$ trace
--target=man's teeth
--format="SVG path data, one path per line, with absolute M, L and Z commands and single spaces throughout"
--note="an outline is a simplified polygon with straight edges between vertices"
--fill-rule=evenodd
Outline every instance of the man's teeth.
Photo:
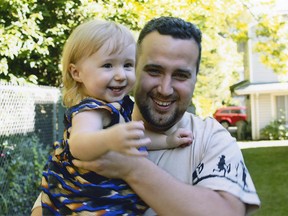
M 161 106 L 168 106 L 172 103 L 171 102 L 167 102 L 155 101 L 155 103 Z

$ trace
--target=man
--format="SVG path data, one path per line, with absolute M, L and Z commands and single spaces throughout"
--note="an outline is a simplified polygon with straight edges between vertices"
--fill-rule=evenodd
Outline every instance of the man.
M 139 35 L 137 46 L 137 56 L 135 94 L 135 105 L 133 113 L 134 120 L 143 120 L 146 130 L 156 131 L 160 133 L 170 134 L 179 128 L 189 129 L 193 132 L 194 138 L 192 145 L 182 148 L 153 151 L 149 152 L 149 158 L 128 156 L 111 152 L 94 162 L 74 161 L 76 166 L 92 170 L 102 175 L 113 178 L 120 178 L 126 181 L 133 189 L 156 213 L 150 209 L 145 215 L 203 215 L 223 215 L 232 216 L 243 215 L 260 206 L 260 202 L 248 171 L 245 166 L 241 152 L 235 140 L 216 120 L 209 118 L 203 120 L 190 113 L 185 112 L 190 103 L 194 90 L 201 57 L 201 33 L 194 25 L 179 18 L 167 17 L 160 17 L 147 23 Z

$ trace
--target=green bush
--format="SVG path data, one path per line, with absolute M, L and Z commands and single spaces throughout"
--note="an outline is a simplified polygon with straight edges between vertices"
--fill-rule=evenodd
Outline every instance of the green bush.
M 0 168 L 0 203 L 1 215 L 31 215 L 31 208 L 40 191 L 40 186 L 42 171 L 49 152 L 48 147 L 43 146 L 36 135 L 7 137 L 0 142 L 0 151 L 1 155 L 0 160 L 1 167 Z
M 261 139 L 272 140 L 284 140 L 288 139 L 288 128 L 285 117 L 283 115 L 280 119 L 272 121 L 272 122 L 260 131 L 260 135 Z

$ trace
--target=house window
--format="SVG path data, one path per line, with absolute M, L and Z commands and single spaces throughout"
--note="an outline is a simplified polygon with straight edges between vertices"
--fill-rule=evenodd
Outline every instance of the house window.
M 277 115 L 277 119 L 279 119 L 284 116 L 286 120 L 287 124 L 288 122 L 288 95 L 284 95 L 282 96 L 276 96 L 276 105 Z

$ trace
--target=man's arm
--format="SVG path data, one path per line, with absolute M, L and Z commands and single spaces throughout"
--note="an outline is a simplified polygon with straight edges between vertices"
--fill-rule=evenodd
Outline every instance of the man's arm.
M 244 203 L 234 196 L 226 192 L 213 191 L 213 190 L 199 186 L 193 186 L 181 182 L 169 174 L 147 159 L 143 157 L 125 156 L 115 152 L 109 152 L 108 154 L 93 162 L 75 161 L 75 165 L 87 169 L 94 171 L 101 175 L 112 178 L 120 178 L 127 182 L 134 191 L 159 215 L 171 216 L 178 215 L 195 215 L 200 216 L 205 215 L 209 216 L 213 215 L 230 216 L 241 216 L 245 215 L 246 209 Z

